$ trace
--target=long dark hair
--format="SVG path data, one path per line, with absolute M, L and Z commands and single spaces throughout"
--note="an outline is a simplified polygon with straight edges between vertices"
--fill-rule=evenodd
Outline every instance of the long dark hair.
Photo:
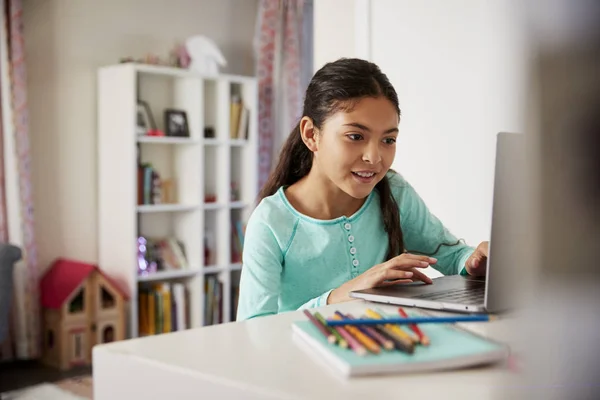
M 361 98 L 385 96 L 394 106 L 400 118 L 401 114 L 397 94 L 387 77 L 374 63 L 359 59 L 342 58 L 334 62 L 328 63 L 315 73 L 306 91 L 302 115 L 311 118 L 315 127 L 320 129 L 327 118 L 340 110 L 350 111 Z M 276 193 L 280 187 L 291 185 L 307 175 L 312 167 L 313 155 L 302 140 L 299 122 L 287 139 L 281 151 L 277 165 L 259 195 L 260 200 Z M 401 229 L 398 204 L 393 196 L 387 176 L 375 185 L 380 197 L 380 204 L 385 230 L 388 235 L 388 259 L 398 255 L 404 250 L 403 234 Z

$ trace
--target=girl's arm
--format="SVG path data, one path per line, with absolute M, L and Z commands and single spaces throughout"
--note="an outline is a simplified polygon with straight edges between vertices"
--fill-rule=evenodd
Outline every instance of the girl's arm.
M 450 232 L 435 215 L 431 213 L 422 199 L 408 182 L 404 181 L 400 193 L 396 198 L 399 203 L 401 224 L 404 237 L 404 244 L 407 252 L 417 254 L 425 254 L 437 258 L 438 262 L 432 267 L 445 275 L 459 274 L 466 276 L 465 263 L 469 256 L 474 252 L 474 248 L 465 244 Z M 448 244 L 440 246 L 441 243 Z M 439 245 L 439 250 L 435 252 Z
M 328 303 L 328 298 L 333 289 L 332 289 L 317 297 L 310 300 L 298 308 L 298 310 L 302 310 L 306 309 L 315 308 L 327 305 Z
M 240 290 L 236 320 L 243 320 L 265 315 L 277 314 L 279 306 L 278 301 L 280 289 L 283 257 L 282 251 L 270 227 L 259 219 L 250 218 L 246 230 L 243 253 L 243 266 L 240 281 Z

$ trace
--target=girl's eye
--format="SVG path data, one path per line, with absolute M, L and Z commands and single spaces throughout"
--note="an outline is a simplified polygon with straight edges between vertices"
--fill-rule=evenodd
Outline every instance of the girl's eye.
M 363 138 L 361 134 L 353 133 L 352 134 L 348 134 L 347 136 L 350 140 L 355 141 L 361 140 Z
M 396 138 L 390 137 L 386 138 L 384 140 L 385 145 L 386 144 L 392 144 L 396 143 Z

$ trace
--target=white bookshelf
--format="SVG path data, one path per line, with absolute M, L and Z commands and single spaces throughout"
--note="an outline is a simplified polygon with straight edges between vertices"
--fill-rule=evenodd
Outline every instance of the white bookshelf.
M 130 295 L 129 337 L 138 337 L 138 293 L 141 286 L 164 282 L 180 282 L 185 284 L 188 294 L 187 304 L 189 328 L 207 325 L 204 316 L 204 299 L 205 281 L 208 276 L 216 276 L 222 285 L 222 321 L 233 321 L 231 298 L 242 267 L 240 259 L 232 259 L 232 221 L 246 222 L 255 204 L 258 189 L 257 82 L 255 78 L 232 75 L 205 77 L 183 69 L 128 63 L 99 68 L 98 75 L 98 151 L 99 266 L 123 285 Z M 146 237 L 175 237 L 184 244 L 189 267 L 178 270 L 165 270 L 142 276 L 137 271 L 137 239 L 139 235 Z M 148 103 L 158 128 L 164 132 L 163 112 L 167 107 L 186 111 L 190 137 L 150 137 L 136 135 L 136 106 L 138 98 Z M 170 204 L 138 204 L 138 159 L 152 164 L 163 178 L 174 179 L 175 201 Z M 230 134 L 230 106 L 232 93 L 239 93 L 250 114 L 247 139 L 232 138 Z M 204 138 L 204 127 L 214 127 L 215 138 Z M 205 239 L 212 247 L 209 260 L 205 259 Z M 206 195 L 216 195 L 216 200 L 207 202 Z

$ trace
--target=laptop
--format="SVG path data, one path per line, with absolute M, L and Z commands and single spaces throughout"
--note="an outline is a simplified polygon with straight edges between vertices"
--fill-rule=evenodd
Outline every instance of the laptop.
M 526 223 L 527 185 L 525 138 L 522 134 L 500 132 L 496 138 L 496 156 L 494 176 L 494 186 L 492 222 L 486 277 L 452 275 L 433 279 L 433 284 L 418 282 L 354 291 L 350 293 L 350 297 L 376 302 L 430 309 L 470 313 L 498 313 L 511 310 L 514 305 L 514 297 L 511 293 L 511 283 L 518 275 L 518 269 L 522 259 L 519 255 L 527 241 L 522 228 Z

